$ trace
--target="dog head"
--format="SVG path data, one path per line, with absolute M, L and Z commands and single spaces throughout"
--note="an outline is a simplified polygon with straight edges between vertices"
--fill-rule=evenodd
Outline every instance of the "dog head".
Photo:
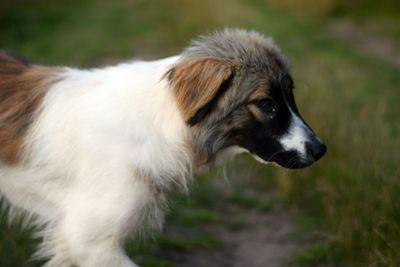
M 293 169 L 305 167 L 310 165 L 322 157 L 326 151 L 326 147 L 302 118 L 295 103 L 293 91 L 294 86 L 290 73 L 290 68 L 286 59 L 275 45 L 272 40 L 252 31 L 238 30 L 225 30 L 225 31 L 202 37 L 196 41 L 183 53 L 181 58 L 170 70 L 167 75 L 176 100 L 177 105 L 192 134 L 191 138 L 195 157 L 200 164 L 209 163 L 221 152 L 233 147 L 249 152 L 258 160 L 264 162 L 274 162 L 284 167 Z

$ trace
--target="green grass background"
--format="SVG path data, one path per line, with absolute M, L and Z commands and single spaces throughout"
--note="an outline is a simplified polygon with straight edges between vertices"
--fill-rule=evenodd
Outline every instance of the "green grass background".
M 313 266 L 322 263 L 344 264 L 348 266 L 400 266 L 400 127 L 399 120 L 400 104 L 400 70 L 398 66 L 360 52 L 335 38 L 327 29 L 328 24 L 342 17 L 375 25 L 382 34 L 394 40 L 400 38 L 399 1 L 354 1 L 324 0 L 320 1 L 302 0 L 249 0 L 193 1 L 129 0 L 11 1 L 3 0 L 0 4 L 0 47 L 12 49 L 39 63 L 82 67 L 103 65 L 131 58 L 154 59 L 178 53 L 196 36 L 228 26 L 254 29 L 272 36 L 291 60 L 296 87 L 296 96 L 301 113 L 328 145 L 328 154 L 312 168 L 299 171 L 287 171 L 271 167 L 260 167 L 246 157 L 241 159 L 231 168 L 252 170 L 245 175 L 233 179 L 230 186 L 222 194 L 215 180 L 220 179 L 221 172 L 206 173 L 196 181 L 190 197 L 176 196 L 172 202 L 173 209 L 168 220 L 182 229 L 183 236 L 163 234 L 144 244 L 128 244 L 128 252 L 143 266 L 179 266 L 179 262 L 164 251 L 188 252 L 204 249 L 217 249 L 222 245 L 217 237 L 203 233 L 201 225 L 220 224 L 233 229 L 245 227 L 241 221 L 230 221 L 226 211 L 228 206 L 265 211 L 275 202 L 261 192 L 278 191 L 279 199 L 289 210 L 294 210 L 298 228 L 298 238 L 306 240 L 313 239 L 313 244 L 294 257 L 295 263 Z M 40 263 L 29 261 L 35 242 L 28 238 L 29 232 L 20 230 L 18 226 L 8 226 L 3 214 L 0 231 L 0 267 L 40 266 Z

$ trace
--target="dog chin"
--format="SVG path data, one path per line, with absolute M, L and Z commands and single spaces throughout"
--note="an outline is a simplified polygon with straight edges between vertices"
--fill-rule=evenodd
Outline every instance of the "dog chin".
M 315 162 L 311 160 L 297 159 L 290 159 L 289 161 L 284 163 L 280 163 L 276 162 L 278 165 L 284 168 L 289 169 L 300 169 L 305 168 L 310 166 Z
M 277 153 L 273 156 L 268 157 L 268 160 L 267 160 L 260 156 L 253 154 L 253 157 L 259 162 L 265 164 L 272 164 L 288 169 L 300 169 L 305 168 L 311 165 L 315 162 L 313 159 L 307 158 L 302 157 L 298 152 L 294 151 L 287 151 L 283 152 Z

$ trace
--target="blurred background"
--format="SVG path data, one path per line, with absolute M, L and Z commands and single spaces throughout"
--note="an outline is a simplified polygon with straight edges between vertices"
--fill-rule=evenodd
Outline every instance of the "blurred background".
M 198 177 L 193 184 L 190 196 L 176 195 L 172 199 L 164 232 L 146 241 L 127 243 L 129 255 L 143 267 L 172 267 L 176 266 L 207 267 L 241 266 L 256 267 L 291 266 L 400 266 L 400 61 L 400 1 L 396 0 L 218 0 L 187 1 L 183 0 L 0 0 L 0 47 L 13 50 L 38 63 L 81 67 L 100 66 L 134 58 L 155 59 L 179 53 L 196 36 L 227 27 L 240 27 L 257 30 L 273 37 L 292 62 L 298 105 L 303 116 L 328 145 L 328 154 L 311 168 L 297 171 L 286 171 L 273 166 L 262 166 L 246 156 L 241 156 L 224 169 L 218 169 Z M 4 213 L 0 221 L 0 267 L 26 267 L 41 266 L 41 262 L 29 260 L 37 241 L 30 239 L 29 229 L 22 230 L 20 226 L 7 226 Z

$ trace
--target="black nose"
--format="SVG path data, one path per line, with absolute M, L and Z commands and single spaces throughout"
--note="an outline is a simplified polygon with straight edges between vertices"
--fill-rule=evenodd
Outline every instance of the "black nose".
M 323 143 L 319 142 L 307 142 L 305 145 L 306 149 L 308 153 L 314 160 L 315 161 L 319 160 L 326 152 L 327 150 L 327 148 Z

